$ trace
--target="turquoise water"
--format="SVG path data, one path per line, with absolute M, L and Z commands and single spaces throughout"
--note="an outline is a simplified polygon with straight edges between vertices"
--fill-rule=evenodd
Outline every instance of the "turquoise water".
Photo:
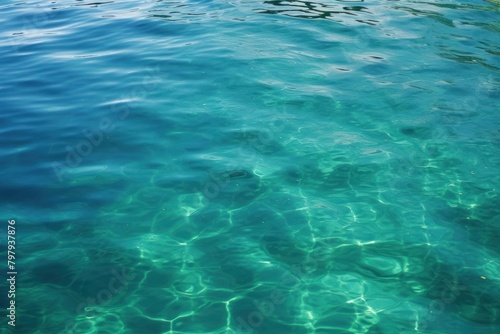
M 0 7 L 1 193 L 2 220 L 16 220 L 16 328 L 2 322 L 2 333 L 217 333 L 304 334 L 385 333 L 500 333 L 500 198 L 499 194 L 500 130 L 500 47 L 499 1 L 260 1 L 85 1 L 5 1 Z M 2 232 L 2 259 L 7 259 L 7 234 Z M 2 309 L 8 307 L 7 288 L 2 285 Z

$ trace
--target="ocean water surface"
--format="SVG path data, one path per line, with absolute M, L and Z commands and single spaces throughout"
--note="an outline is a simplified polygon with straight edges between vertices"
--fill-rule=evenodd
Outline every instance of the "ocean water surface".
M 16 327 L 4 316 L 1 333 L 68 334 L 160 333 L 270 334 L 425 333 L 476 334 L 500 332 L 500 115 L 500 3 L 496 0 L 307 1 L 279 0 L 5 1 L 0 6 L 0 126 L 2 234 L 1 259 L 7 261 L 7 221 L 16 220 Z M 8 286 L 2 283 L 2 309 L 9 307 Z M 4 283 L 8 270 L 4 264 L 1 277 Z

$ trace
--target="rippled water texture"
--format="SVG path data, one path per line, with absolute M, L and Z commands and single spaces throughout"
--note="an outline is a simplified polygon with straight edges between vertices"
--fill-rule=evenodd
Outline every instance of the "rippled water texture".
M 124 1 L 5 1 L 0 6 L 1 193 L 2 220 L 17 220 L 17 321 L 14 333 L 173 333 L 259 334 L 429 333 L 500 333 L 500 221 L 499 172 L 500 149 L 499 4 L 497 0 L 408 1 L 250 1 L 246 0 Z M 2 260 L 7 258 L 6 237 L 1 237 Z M 2 289 L 2 307 L 6 307 L 6 289 Z M 3 333 L 11 332 L 4 317 Z

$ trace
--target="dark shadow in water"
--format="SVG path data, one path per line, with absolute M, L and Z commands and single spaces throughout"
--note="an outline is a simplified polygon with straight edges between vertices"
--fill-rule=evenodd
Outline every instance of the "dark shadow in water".
M 117 305 L 124 302 L 120 299 L 130 293 L 142 280 L 141 275 L 151 264 L 144 266 L 138 250 L 124 249 L 118 246 L 105 246 L 108 241 L 102 239 L 85 249 L 75 248 L 62 248 L 55 250 L 40 251 L 37 256 L 30 259 L 29 265 L 19 280 L 20 293 L 19 306 L 16 302 L 16 308 L 23 317 L 23 321 L 15 325 L 18 333 L 32 333 L 34 328 L 39 328 L 40 332 L 49 333 L 60 333 L 68 323 L 73 324 L 78 314 L 85 311 L 78 308 L 83 305 L 90 306 L 94 303 L 98 305 Z M 66 318 L 60 316 L 52 317 L 51 308 L 55 303 L 71 312 Z M 103 291 L 106 292 L 105 301 L 95 301 Z M 125 291 L 110 292 L 110 282 L 118 289 Z
M 424 244 L 408 244 L 392 241 L 361 245 L 355 244 L 347 244 L 341 238 L 333 238 L 325 243 L 319 243 L 310 250 L 301 249 L 292 238 L 268 235 L 261 239 L 261 247 L 269 256 L 288 267 L 298 280 L 338 273 L 349 272 L 366 277 L 371 281 L 378 282 L 380 287 L 389 293 L 418 299 L 421 295 L 433 303 L 442 302 L 448 312 L 453 312 L 461 317 L 476 323 L 487 324 L 500 324 L 500 317 L 496 312 L 500 307 L 500 289 L 492 279 L 483 279 L 476 270 L 446 263 L 446 259 L 432 248 Z M 398 262 L 407 266 L 405 270 L 397 265 Z
M 220 186 L 217 188 L 211 189 L 207 188 L 211 202 L 213 202 L 231 209 L 239 208 L 245 206 L 258 199 L 263 194 L 266 192 L 266 188 L 259 177 L 250 171 L 246 170 L 232 170 L 213 174 L 212 177 L 207 180 L 207 185 L 214 185 L 213 180 L 215 180 Z
M 500 220 L 500 201 L 497 197 L 488 201 L 477 205 L 472 209 L 461 207 L 449 207 L 437 211 L 438 217 L 444 221 L 455 223 L 465 229 L 468 233 L 469 241 L 486 248 L 500 255 L 500 234 L 498 230 L 498 223 Z M 480 192 L 485 190 L 469 185 L 470 191 Z

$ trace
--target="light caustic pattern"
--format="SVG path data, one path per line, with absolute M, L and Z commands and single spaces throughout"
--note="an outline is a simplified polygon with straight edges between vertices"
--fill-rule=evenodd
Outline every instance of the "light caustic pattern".
M 16 333 L 268 333 L 272 334 L 383 333 L 495 333 L 499 326 L 499 220 L 499 83 L 497 2 L 392 2 L 212 1 L 106 2 L 80 1 L 76 4 L 3 5 L 2 32 L 10 37 L 0 42 L 0 53 L 8 64 L 0 85 L 16 89 L 0 93 L 3 102 L 1 155 L 4 174 L 2 204 L 17 223 L 19 262 Z

